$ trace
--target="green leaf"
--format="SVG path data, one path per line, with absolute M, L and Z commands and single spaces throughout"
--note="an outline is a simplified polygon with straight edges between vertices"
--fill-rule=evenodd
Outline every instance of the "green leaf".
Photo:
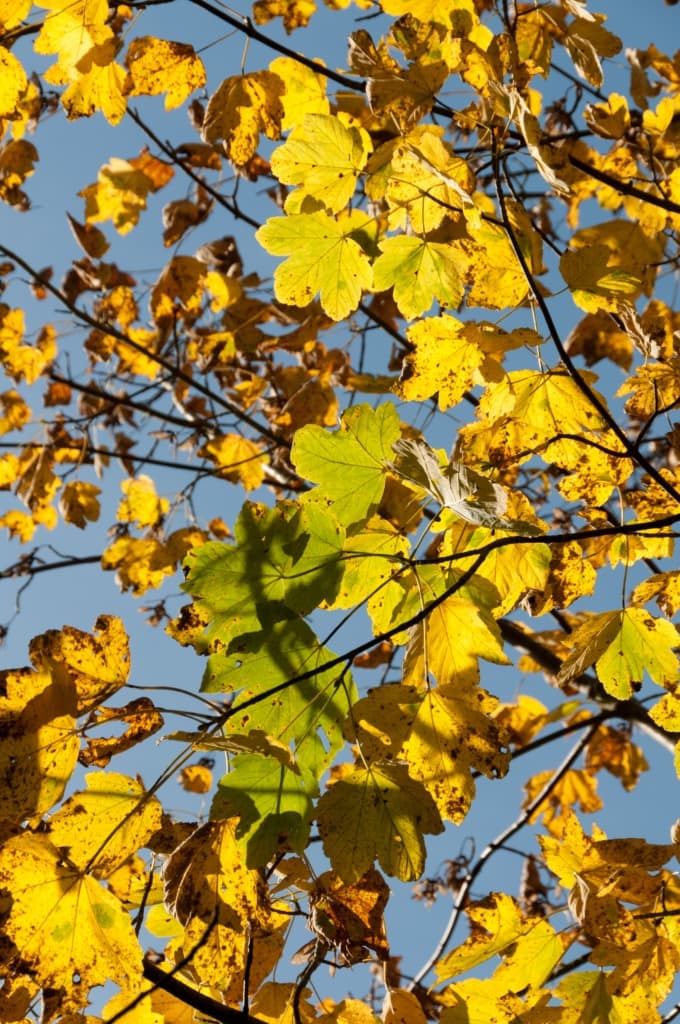
M 374 273 L 373 288 L 379 292 L 393 287 L 394 298 L 400 311 L 406 319 L 413 319 L 428 311 L 436 298 L 443 307 L 457 307 L 463 298 L 464 288 L 454 264 L 451 247 L 445 244 L 426 241 L 416 236 L 402 235 L 385 239 L 379 244 L 382 251 L 373 268 Z
M 386 463 L 392 452 L 392 446 L 400 435 L 399 419 L 393 404 L 387 403 L 374 410 L 368 405 L 355 406 L 343 415 L 340 430 L 332 433 L 314 425 L 305 426 L 296 433 L 291 453 L 292 462 L 300 474 L 319 485 L 313 494 L 333 501 L 333 512 L 346 527 L 362 522 L 377 506 L 383 494 L 386 475 Z
M 350 235 L 354 229 L 353 223 L 348 220 L 346 232 L 338 221 L 322 211 L 313 213 L 271 218 L 255 233 L 258 241 L 270 254 L 289 257 L 276 269 L 274 276 L 275 295 L 279 301 L 301 307 L 308 306 L 319 293 L 321 305 L 330 318 L 337 321 L 342 320 L 357 308 L 361 298 L 362 291 L 371 287 L 372 275 L 368 257 Z
M 319 643 L 311 628 L 299 618 L 288 618 L 265 629 L 243 635 L 231 642 L 226 653 L 211 655 L 202 685 L 204 692 L 241 691 L 234 703 L 233 715 L 229 718 L 229 733 L 248 734 L 258 729 L 273 739 L 294 749 L 296 764 L 320 775 L 343 743 L 342 725 L 357 695 L 351 675 L 337 667 L 268 695 L 268 691 L 304 672 L 314 669 L 334 658 L 333 653 Z M 241 713 L 238 706 L 257 697 L 262 698 Z
M 345 883 L 356 882 L 371 866 L 376 856 L 385 872 L 404 881 L 418 879 L 423 871 L 426 857 L 424 833 L 439 834 L 444 829 L 433 800 L 422 785 L 410 778 L 404 765 L 384 763 L 364 768 L 345 766 L 339 772 L 340 777 L 322 796 L 318 803 L 317 816 L 325 853 L 330 859 L 334 869 Z
M 211 818 L 219 820 L 238 813 L 240 821 L 236 834 L 237 839 L 245 846 L 247 867 L 252 868 L 261 867 L 270 861 L 278 851 L 289 848 L 301 854 L 307 846 L 313 805 L 312 801 L 319 791 L 315 776 L 310 772 L 295 772 L 287 768 L 276 758 L 245 754 L 232 757 L 229 773 L 220 780 L 211 810 Z
M 328 510 L 312 503 L 279 502 L 275 508 L 246 502 L 235 525 L 235 543 L 209 543 L 192 550 L 187 558 L 188 576 L 182 587 L 193 596 L 200 612 L 209 623 L 206 635 L 226 646 L 235 637 L 253 632 L 289 617 L 291 612 L 307 615 L 326 598 L 335 596 L 342 576 L 342 551 L 345 530 Z
M 577 629 L 570 639 L 575 648 L 563 664 L 558 677 L 560 685 L 580 675 L 595 662 L 598 677 L 609 694 L 621 700 L 629 699 L 641 686 L 645 672 L 659 685 L 676 682 L 679 674 L 677 658 L 674 652 L 680 642 L 676 629 L 667 620 L 654 618 L 642 608 L 631 608 L 621 611 L 601 613 L 593 616 Z

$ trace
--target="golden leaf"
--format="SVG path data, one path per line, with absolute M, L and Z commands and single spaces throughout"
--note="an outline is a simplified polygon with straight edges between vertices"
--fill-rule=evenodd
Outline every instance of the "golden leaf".
M 119 522 L 128 522 L 133 523 L 142 528 L 157 526 L 169 509 L 169 503 L 167 499 L 158 497 L 153 480 L 144 474 L 135 478 L 123 480 L 120 487 L 125 496 L 119 504 L 117 511 L 117 518 Z
M 238 167 L 244 166 L 255 155 L 259 142 L 260 133 L 264 132 L 268 138 L 275 139 L 280 136 L 283 108 L 281 100 L 285 87 L 279 76 L 268 71 L 263 71 L 230 77 L 224 80 L 209 100 L 202 128 L 203 141 L 213 144 L 222 141 L 225 152 L 230 161 Z
M 68 849 L 69 863 L 100 878 L 105 878 L 142 847 L 161 824 L 162 808 L 157 798 L 150 796 L 140 782 L 117 772 L 89 772 L 85 777 L 87 789 L 73 794 L 49 820 L 48 834 L 54 846 Z
M 55 682 L 48 671 L 35 672 L 25 668 L 0 672 L 0 772 L 6 783 L 0 815 L 4 825 L 20 823 L 47 810 L 60 798 L 76 764 L 80 742 L 75 730 L 76 703 L 73 692 L 59 682 Z
M 94 634 L 85 633 L 73 627 L 65 626 L 60 630 L 50 630 L 32 639 L 29 648 L 32 664 L 39 670 L 48 669 L 60 683 L 74 687 L 77 695 L 77 715 L 86 712 L 115 692 L 127 682 L 130 660 L 127 634 L 120 619 L 114 616 L 102 615 L 96 619 Z
M 65 521 L 73 524 L 83 530 L 88 522 L 95 522 L 99 519 L 101 508 L 98 496 L 101 492 L 100 488 L 93 484 L 76 480 L 65 485 L 61 493 L 59 501 L 59 510 Z
M 192 46 L 185 43 L 168 41 L 149 36 L 142 36 L 132 40 L 127 52 L 125 62 L 129 72 L 125 85 L 125 93 L 135 95 L 157 95 L 165 93 L 165 110 L 171 110 L 181 105 L 191 93 L 205 84 L 206 75 L 202 60 L 196 54 Z
M 85 876 L 67 862 L 46 836 L 24 833 L 8 840 L 0 852 L 0 886 L 12 894 L 9 912 L 3 924 L 4 933 L 16 946 L 21 960 L 43 987 L 62 991 L 62 996 L 80 997 L 80 1005 L 86 1005 L 90 988 L 113 981 L 123 986 L 136 984 L 141 972 L 142 953 L 129 915 L 117 898 L 105 889 L 93 878 Z M 36 907 L 40 908 L 40 928 L 35 927 Z M 74 989 L 72 982 L 75 972 L 82 983 Z

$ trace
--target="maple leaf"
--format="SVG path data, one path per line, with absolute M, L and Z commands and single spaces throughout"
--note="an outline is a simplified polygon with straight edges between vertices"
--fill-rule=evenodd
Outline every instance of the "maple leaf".
M 191 93 L 205 84 L 206 76 L 203 64 L 191 45 L 145 36 L 131 40 L 125 59 L 129 74 L 123 89 L 127 95 L 152 95 L 165 94 L 165 110 L 172 110 L 183 104 Z
M 358 176 L 365 164 L 372 147 L 368 134 L 363 130 L 346 126 L 336 117 L 320 113 L 307 113 L 296 126 L 285 143 L 274 151 L 271 160 L 272 169 L 281 182 L 298 186 L 302 196 L 320 202 L 332 213 L 337 213 L 347 204 L 353 194 Z M 289 198 L 300 208 L 300 197 L 296 193 Z
M 261 131 L 270 139 L 276 139 L 280 135 L 283 112 L 281 97 L 286 87 L 278 76 L 268 70 L 249 74 L 233 76 L 224 80 L 210 98 L 204 116 L 201 134 L 205 142 L 215 144 L 222 140 L 226 155 L 237 167 L 245 166 L 256 153 Z
M 595 663 L 599 679 L 609 694 L 623 700 L 628 699 L 641 685 L 645 672 L 659 685 L 674 683 L 678 678 L 679 671 L 674 650 L 678 645 L 678 634 L 670 623 L 662 619 L 655 619 L 641 608 L 629 608 L 622 611 L 595 614 L 576 630 L 572 638 L 573 650 L 563 664 L 558 678 L 565 682 L 583 673 L 591 665 Z
M 346 884 L 355 882 L 371 868 L 376 855 L 384 872 L 406 881 L 418 878 L 422 872 L 425 860 L 424 833 L 438 834 L 443 828 L 433 801 L 421 784 L 409 778 L 404 765 L 383 763 L 365 768 L 346 766 L 336 771 L 333 783 L 322 796 L 317 806 L 317 818 L 325 851 L 338 875 Z
M 334 513 L 349 526 L 366 518 L 379 502 L 385 485 L 385 462 L 399 435 L 399 421 L 394 407 L 388 403 L 375 411 L 365 405 L 355 407 L 344 414 L 340 430 L 332 434 L 314 425 L 307 426 L 297 432 L 290 455 L 295 466 L 306 478 L 318 483 L 318 493 L 331 500 Z
M 463 286 L 456 270 L 451 249 L 444 244 L 425 241 L 413 236 L 399 236 L 383 240 L 380 244 L 381 254 L 373 266 L 373 286 L 378 292 L 393 287 L 395 301 L 401 313 L 408 319 L 412 319 L 429 310 L 435 297 L 442 307 L 458 306 L 463 295 Z
M 81 996 L 73 992 L 79 1006 L 85 1005 L 90 988 L 112 981 L 133 986 L 141 970 L 142 953 L 128 913 L 117 898 L 94 880 L 63 860 L 63 854 L 44 836 L 24 834 L 10 838 L 0 852 L 0 885 L 11 892 L 11 905 L 3 927 L 6 935 L 21 951 L 21 958 L 43 987 L 70 994 L 73 975 L 76 971 L 82 981 Z M 36 929 L 34 923 L 35 906 L 40 906 L 42 928 Z
M 371 286 L 372 274 L 367 255 L 356 241 L 351 237 L 354 229 L 351 220 L 344 231 L 342 221 L 334 219 L 323 211 L 271 218 L 256 232 L 256 238 L 267 251 L 275 255 L 289 257 L 275 270 L 274 279 L 276 295 L 280 301 L 299 306 L 308 306 L 318 293 L 322 308 L 333 320 L 342 320 L 358 306 L 363 291 Z

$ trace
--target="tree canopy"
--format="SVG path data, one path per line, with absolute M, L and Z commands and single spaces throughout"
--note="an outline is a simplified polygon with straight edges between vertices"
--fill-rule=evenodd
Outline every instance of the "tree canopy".
M 77 588 L 82 565 L 95 563 L 165 641 L 194 651 L 195 676 L 159 694 L 138 684 L 126 622 L 101 603 L 85 628 L 56 608 L 54 626 L 31 639 L 27 666 L 0 671 L 0 1021 L 273 1024 L 541 1024 L 669 1022 L 680 1015 L 675 976 L 680 966 L 680 822 L 670 799 L 657 805 L 667 843 L 637 834 L 636 787 L 656 746 L 657 792 L 672 794 L 680 768 L 679 571 L 673 562 L 680 504 L 680 314 L 674 307 L 680 256 L 680 54 L 615 35 L 604 12 L 581 0 L 512 4 L 505 0 L 340 0 L 259 0 L 239 14 L 217 0 L 0 0 L 0 197 L 10 229 L 0 235 L 0 470 L 3 591 L 20 598 L 22 617 L 50 574 Z M 57 143 L 71 154 L 68 179 L 55 182 L 62 235 L 43 229 L 55 210 L 32 202 Z M 407 925 L 386 927 L 385 911 L 401 890 L 452 909 L 442 932 L 412 903 Z M 629 811 L 607 835 L 598 820 L 606 775 L 622 786 Z M 110 154 L 92 181 L 83 172 L 89 132 L 103 133 Z M 499 827 L 470 843 L 468 812 L 486 800 Z M 348 45 L 339 68 L 313 27 L 320 17 Z M 517 858 L 519 883 L 499 885 L 494 867 L 503 851 Z M 445 864 L 427 859 L 437 835 L 451 838 Z M 183 814 L 164 794 L 179 775 L 187 806 Z M 29 235 L 43 236 L 46 265 L 29 254 Z

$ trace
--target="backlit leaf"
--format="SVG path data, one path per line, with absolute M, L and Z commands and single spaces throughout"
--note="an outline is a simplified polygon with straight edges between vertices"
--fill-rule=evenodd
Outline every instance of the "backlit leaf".
M 125 62 L 129 72 L 125 87 L 126 93 L 134 95 L 154 95 L 165 94 L 165 109 L 170 110 L 180 106 L 192 92 L 205 84 L 206 76 L 203 63 L 189 44 L 169 41 L 143 35 L 132 40 L 128 49 Z
M 347 204 L 353 194 L 358 174 L 363 168 L 372 147 L 367 133 L 359 129 L 345 126 L 336 116 L 308 113 L 294 129 L 284 144 L 274 151 L 271 162 L 273 171 L 281 182 L 299 186 L 300 192 L 324 204 L 330 212 L 337 213 Z
M 346 883 L 356 882 L 372 865 L 376 856 L 384 872 L 405 881 L 417 879 L 422 872 L 425 860 L 424 833 L 439 834 L 443 827 L 431 797 L 420 783 L 410 779 L 404 765 L 384 763 L 365 768 L 344 766 L 319 801 L 317 817 L 325 851 L 338 875 Z
M 308 306 L 318 293 L 325 312 L 334 320 L 342 320 L 358 306 L 363 291 L 371 286 L 372 274 L 367 256 L 351 235 L 352 231 L 351 222 L 348 231 L 343 230 L 343 224 L 322 211 L 314 213 L 271 218 L 256 233 L 257 239 L 266 250 L 274 255 L 288 257 L 276 270 L 274 277 L 276 295 L 280 301 L 298 306 Z

